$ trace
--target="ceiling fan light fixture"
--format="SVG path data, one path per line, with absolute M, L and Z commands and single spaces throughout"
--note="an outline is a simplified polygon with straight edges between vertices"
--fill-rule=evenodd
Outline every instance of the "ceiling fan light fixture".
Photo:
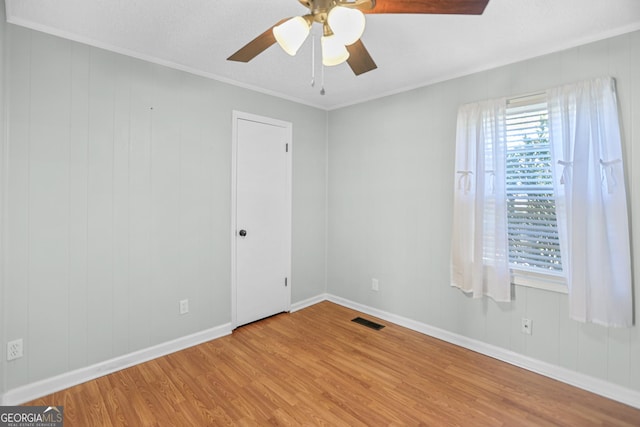
M 321 37 L 322 53 L 322 61 L 324 66 L 333 66 L 338 65 L 346 61 L 349 57 L 349 53 L 341 40 L 334 35 L 330 35 Z
M 327 21 L 332 31 L 342 42 L 346 46 L 351 45 L 361 38 L 365 28 L 366 22 L 364 14 L 358 9 L 336 6 L 331 9 L 328 15 Z
M 310 31 L 310 24 L 302 17 L 298 16 L 290 19 L 279 25 L 273 28 L 273 34 L 280 47 L 289 55 L 294 56 L 307 37 Z

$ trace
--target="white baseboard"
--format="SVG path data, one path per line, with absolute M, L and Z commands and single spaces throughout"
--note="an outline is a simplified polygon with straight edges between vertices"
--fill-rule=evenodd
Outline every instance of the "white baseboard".
M 290 311 L 294 312 L 326 300 L 393 323 L 494 358 L 571 385 L 640 409 L 640 392 L 600 379 L 532 358 L 495 346 L 435 327 L 401 316 L 358 303 L 330 294 L 321 294 L 314 297 L 292 304 Z M 180 338 L 87 367 L 66 373 L 11 390 L 0 396 L 0 405 L 17 405 L 108 374 L 135 365 L 208 341 L 231 334 L 232 329 L 230 323 Z
M 50 394 L 106 375 L 165 355 L 231 334 L 231 323 L 222 325 L 150 347 L 95 364 L 90 366 L 65 373 L 20 387 L 8 391 L 0 397 L 0 405 L 18 405 Z
M 299 302 L 295 303 L 291 305 L 290 312 L 298 311 L 321 302 L 328 300 L 329 296 L 328 294 L 321 294 L 316 296 L 315 296 Z
M 381 310 L 360 304 L 328 293 L 327 300 L 335 303 L 379 318 L 410 329 L 508 363 L 548 377 L 640 409 L 640 392 L 600 379 L 565 368 L 525 356 L 518 353 L 473 339 Z

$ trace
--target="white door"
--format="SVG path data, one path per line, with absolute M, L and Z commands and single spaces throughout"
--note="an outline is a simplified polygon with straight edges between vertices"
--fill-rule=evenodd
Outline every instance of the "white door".
M 292 124 L 245 113 L 233 112 L 234 129 L 232 153 L 233 160 L 232 205 L 232 322 L 234 328 L 290 309 L 291 227 L 291 170 Z

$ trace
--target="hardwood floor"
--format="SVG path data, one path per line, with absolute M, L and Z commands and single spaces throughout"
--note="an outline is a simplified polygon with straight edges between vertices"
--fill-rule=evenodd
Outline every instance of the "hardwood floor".
M 33 401 L 33 405 L 64 405 L 65 426 L 122 426 L 291 425 L 371 426 L 386 425 L 542 426 L 640 425 L 640 410 L 607 399 L 507 364 L 328 302 L 324 302 L 291 314 L 283 314 L 237 329 L 232 335 L 172 354 Z M 386 325 L 384 329 L 376 331 L 350 321 L 358 315 Z

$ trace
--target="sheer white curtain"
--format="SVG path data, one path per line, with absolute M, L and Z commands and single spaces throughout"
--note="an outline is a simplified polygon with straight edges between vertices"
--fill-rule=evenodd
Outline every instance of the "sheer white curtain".
M 497 301 L 509 301 L 511 297 L 507 237 L 505 161 L 506 140 L 505 129 L 506 100 L 502 98 L 483 102 L 464 105 L 460 107 L 458 114 L 456 144 L 454 208 L 451 262 L 451 285 L 459 288 L 477 298 L 487 295 Z
M 550 136 L 555 164 L 554 179 L 563 268 L 569 288 L 570 316 L 575 320 L 619 327 L 631 326 L 633 322 L 629 232 L 622 150 L 614 79 L 602 78 L 548 90 Z

